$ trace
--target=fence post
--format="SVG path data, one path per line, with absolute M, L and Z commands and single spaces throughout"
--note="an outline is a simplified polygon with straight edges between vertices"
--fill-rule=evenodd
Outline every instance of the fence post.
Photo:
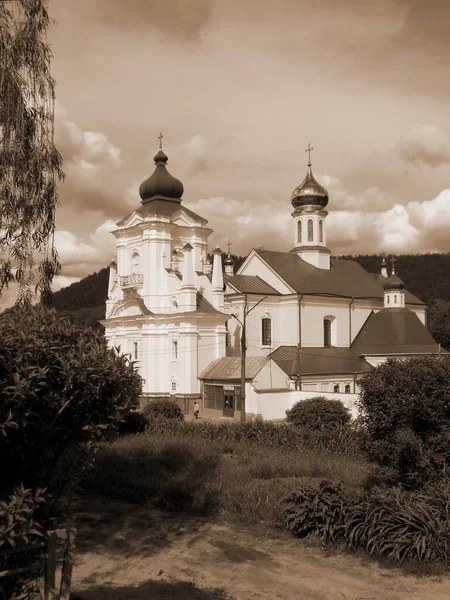
M 68 529 L 65 531 L 66 537 L 66 542 L 62 569 L 60 593 L 59 600 L 69 600 L 73 566 L 73 552 L 75 543 L 76 529 Z
M 45 600 L 57 600 L 56 581 L 56 557 L 57 535 L 56 531 L 52 531 L 47 534 L 48 538 L 47 547 L 46 574 L 45 572 Z

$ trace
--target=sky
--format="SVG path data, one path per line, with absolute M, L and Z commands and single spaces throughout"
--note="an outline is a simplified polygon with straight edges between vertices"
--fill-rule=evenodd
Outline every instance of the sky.
M 255 246 L 287 251 L 293 247 L 294 228 L 290 195 L 306 174 L 308 142 L 315 148 L 311 156 L 315 177 L 329 190 L 328 245 L 333 254 L 450 252 L 450 78 L 448 74 L 450 2 L 443 0 L 163 0 L 50 0 L 49 14 L 56 20 L 48 35 L 54 57 L 51 69 L 56 82 L 56 144 L 64 159 L 65 182 L 60 186 L 60 205 L 57 216 L 56 245 L 64 268 L 55 286 L 66 285 L 107 265 L 115 256 L 114 223 L 140 206 L 139 184 L 153 172 L 160 131 L 170 173 L 184 183 L 183 205 L 207 219 L 211 228 L 210 251 L 231 241 L 232 252 L 244 256 Z

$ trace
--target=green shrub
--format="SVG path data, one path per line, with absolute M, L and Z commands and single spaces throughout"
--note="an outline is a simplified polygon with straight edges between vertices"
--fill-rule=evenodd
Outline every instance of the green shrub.
M 450 360 L 444 356 L 442 359 L 425 357 L 403 361 L 390 359 L 367 374 L 360 381 L 361 391 L 359 405 L 361 423 L 365 430 L 364 450 L 369 458 L 381 466 L 391 469 L 396 473 L 399 481 L 407 488 L 413 489 L 448 475 L 450 460 L 450 388 L 448 383 L 450 379 Z
M 360 548 L 377 558 L 385 558 L 400 563 L 409 560 L 449 563 L 448 547 L 450 543 L 450 509 L 448 500 L 450 492 L 450 484 L 447 482 L 423 489 L 420 493 L 407 491 L 400 488 L 375 488 L 365 494 L 350 492 L 342 486 L 331 485 L 326 481 L 317 488 L 305 487 L 287 499 L 286 526 L 295 535 L 299 537 L 319 536 L 324 542 L 343 542 L 350 549 Z
M 119 435 L 127 435 L 132 434 L 143 433 L 146 429 L 147 423 L 147 419 L 143 413 L 139 411 L 135 410 L 129 412 L 124 415 L 122 419 L 118 423 L 117 428 Z
M 337 428 L 347 425 L 351 420 L 351 416 L 349 412 L 339 400 L 331 400 L 321 396 L 317 396 L 312 398 L 300 401 L 294 404 L 292 408 L 286 411 L 287 421 L 295 425 L 316 430 Z
M 96 443 L 108 429 L 114 427 L 126 412 L 137 405 L 141 388 L 141 379 L 127 360 L 108 348 L 104 336 L 96 331 L 75 326 L 66 319 L 62 319 L 53 311 L 40 306 L 27 305 L 13 308 L 0 316 L 0 455 L 4 466 L 0 480 L 0 499 L 11 493 L 14 487 L 22 484 L 27 488 L 47 487 L 47 493 L 54 498 L 60 493 L 66 484 L 74 480 L 86 457 L 92 453 Z
M 182 410 L 176 402 L 168 399 L 157 399 L 149 401 L 142 411 L 148 422 L 159 420 L 169 420 L 180 421 L 184 420 L 184 415 Z

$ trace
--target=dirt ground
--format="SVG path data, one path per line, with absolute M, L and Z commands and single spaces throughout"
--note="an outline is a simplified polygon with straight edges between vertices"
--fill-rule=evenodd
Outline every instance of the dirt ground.
M 398 569 L 386 569 L 371 561 L 348 555 L 327 552 L 318 546 L 282 534 L 269 537 L 203 518 L 171 516 L 138 506 L 95 498 L 78 499 L 76 507 L 77 547 L 73 578 L 73 600 L 167 600 L 173 598 L 187 600 L 273 600 L 277 599 L 290 600 L 447 600 L 450 596 L 450 579 L 434 577 L 419 578 L 406 574 Z

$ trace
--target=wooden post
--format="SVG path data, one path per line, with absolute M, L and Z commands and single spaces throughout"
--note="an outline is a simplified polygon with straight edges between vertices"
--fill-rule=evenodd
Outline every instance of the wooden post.
M 246 415 L 246 392 L 245 387 L 246 373 L 245 369 L 246 353 L 246 327 L 247 305 L 247 297 L 244 293 L 244 301 L 243 320 L 242 324 L 241 345 L 241 423 L 245 423 Z
M 57 535 L 56 531 L 48 532 L 46 569 L 45 578 L 45 600 L 57 600 L 56 579 L 56 557 Z
M 63 562 L 61 579 L 60 594 L 59 600 L 69 600 L 73 566 L 73 552 L 75 543 L 76 529 L 69 529 L 65 532 L 67 537 L 66 542 Z

